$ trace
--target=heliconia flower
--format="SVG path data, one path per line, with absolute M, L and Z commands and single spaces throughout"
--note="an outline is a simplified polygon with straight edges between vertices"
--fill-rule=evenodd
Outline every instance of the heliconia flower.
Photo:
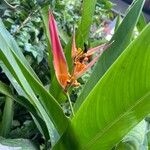
M 57 26 L 53 15 L 52 12 L 49 12 L 49 27 L 51 42 L 52 46 L 53 60 L 54 67 L 56 76 L 58 81 L 64 90 L 65 91 L 67 91 L 67 88 L 71 86 L 78 86 L 81 84 L 76 80 L 83 75 L 88 69 L 92 67 L 99 58 L 103 51 L 107 49 L 110 44 L 109 45 L 103 44 L 94 48 L 88 49 L 90 50 L 85 51 L 80 48 L 77 48 L 76 45 L 75 38 L 75 34 L 73 35 L 72 46 L 72 54 L 73 66 L 72 73 L 69 73 L 68 68 L 68 67 L 61 43 L 59 38 Z M 98 53 L 97 54 L 94 59 L 90 62 L 88 61 L 91 59 L 89 59 L 94 53 Z
M 56 75 L 58 81 L 63 88 L 65 88 L 67 85 L 67 80 L 69 79 L 68 68 L 67 64 L 63 51 L 60 41 L 58 34 L 58 31 L 54 17 L 52 13 L 52 12 L 49 11 L 49 28 L 51 40 L 52 48 L 53 58 L 53 62 Z
M 82 76 L 85 72 L 95 64 L 101 55 L 103 51 L 107 49 L 109 45 L 103 44 L 94 48 L 92 48 L 88 50 L 86 51 L 88 52 L 85 52 L 79 48 L 80 49 L 77 49 L 75 43 L 75 39 L 73 39 L 73 45 L 75 46 L 71 46 L 75 49 L 72 49 L 72 53 L 76 53 L 75 52 L 77 53 L 71 56 L 74 56 L 74 70 L 72 76 L 77 79 Z M 98 53 L 96 57 L 90 62 L 89 61 L 89 57 L 90 57 L 94 54 L 95 54 L 96 51 Z

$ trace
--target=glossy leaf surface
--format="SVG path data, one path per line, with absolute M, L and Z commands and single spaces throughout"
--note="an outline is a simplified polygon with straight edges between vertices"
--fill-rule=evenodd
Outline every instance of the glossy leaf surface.
M 135 26 L 137 22 L 143 6 L 144 2 L 143 0 L 137 0 L 134 5 L 130 8 L 126 16 L 118 28 L 112 39 L 112 41 L 114 41 L 111 47 L 103 53 L 103 54 L 100 58 L 93 72 L 85 86 L 82 91 L 75 105 L 76 112 L 84 100 L 88 95 L 95 85 L 104 74 L 111 65 L 124 50 L 129 44 L 131 41 L 132 34 Z
M 79 109 L 72 121 L 76 133 L 80 144 L 80 149 L 85 150 L 96 150 L 98 149 L 109 150 L 126 135 L 129 130 L 142 120 L 150 111 L 150 76 L 150 38 L 148 38 L 150 33 L 150 25 L 148 25 L 141 34 L 122 54 L 115 62 L 101 79 L 96 85 Z

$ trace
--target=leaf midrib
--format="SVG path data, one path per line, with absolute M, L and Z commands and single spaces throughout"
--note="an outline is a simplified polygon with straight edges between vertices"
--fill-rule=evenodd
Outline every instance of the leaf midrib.
M 132 110 L 140 104 L 146 97 L 150 96 L 150 91 L 148 92 L 144 95 L 144 96 L 137 100 L 135 104 L 122 114 L 111 123 L 106 126 L 101 132 L 97 133 L 95 137 L 91 140 L 89 141 L 87 145 L 81 146 L 81 148 L 82 150 L 86 150 L 90 148 L 95 143 L 107 132 L 108 132 L 109 128 L 110 130 L 112 126 L 113 126 L 118 122 Z

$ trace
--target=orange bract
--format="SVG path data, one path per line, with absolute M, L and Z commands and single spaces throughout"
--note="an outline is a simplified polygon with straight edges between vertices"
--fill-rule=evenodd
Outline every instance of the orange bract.
M 69 79 L 68 72 L 68 68 L 65 57 L 63 51 L 60 41 L 58 34 L 58 31 L 54 17 L 52 13 L 53 12 L 49 12 L 49 28 L 51 40 L 52 48 L 53 58 L 53 62 L 56 75 L 58 81 L 63 88 L 65 88 L 67 85 L 67 80 Z

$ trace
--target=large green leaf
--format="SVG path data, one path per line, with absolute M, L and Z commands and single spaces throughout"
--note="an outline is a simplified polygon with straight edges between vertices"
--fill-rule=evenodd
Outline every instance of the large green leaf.
M 6 47 L 4 48 L 2 49 L 5 51 L 1 51 L 0 59 L 3 61 L 7 68 L 9 68 L 9 70 L 15 78 L 16 80 L 25 92 L 25 94 L 26 94 L 29 101 L 29 103 L 31 103 L 35 108 L 37 113 L 41 113 L 40 114 L 43 118 L 43 119 L 46 123 L 46 124 L 50 126 L 47 126 L 49 131 L 49 135 L 51 136 L 53 135 L 52 132 L 53 132 L 50 127 L 52 123 L 51 122 L 50 118 L 49 118 L 47 113 L 42 106 L 40 102 L 37 98 L 34 92 L 27 81 L 22 73 L 22 72 L 19 68 L 19 67 L 15 61 L 16 60 L 12 57 L 13 55 L 11 53 L 10 49 L 4 49 L 6 48 L 8 47 Z M 9 58 L 5 57 L 6 55 L 6 51 L 7 53 Z M 8 60 L 8 59 L 12 61 L 10 63 Z M 3 52 L 5 53 L 2 53 Z M 16 68 L 13 68 L 14 67 Z
M 96 85 L 79 109 L 72 121 L 72 124 L 77 135 L 80 145 L 80 149 L 89 150 L 96 150 L 98 149 L 109 150 L 118 142 L 138 123 L 150 112 L 150 64 L 150 40 L 149 36 L 150 32 L 150 23 L 139 36 L 121 55 L 114 63 L 106 73 Z
M 23 65 L 20 60 L 15 54 L 14 52 L 13 54 L 19 66 L 23 72 L 25 76 L 30 83 L 30 86 L 34 88 L 32 89 L 38 94 L 41 99 L 41 103 L 42 103 L 46 111 L 51 119 L 54 123 L 56 127 L 60 133 L 64 133 L 63 132 L 66 127 L 67 119 L 64 114 L 61 108 L 57 102 L 47 91 L 30 73 Z M 62 128 L 62 124 L 63 122 L 64 126 Z M 35 82 L 30 82 L 33 81 Z M 57 112 L 57 116 L 56 114 Z
M 95 67 L 95 68 L 87 83 L 85 85 L 75 105 L 75 109 L 77 112 L 77 110 L 80 106 L 84 100 L 88 95 L 90 92 L 94 87 L 99 80 L 104 74 L 111 65 L 123 51 L 128 45 L 130 43 L 133 31 L 134 28 L 136 24 L 142 9 L 144 2 L 144 0 L 137 0 L 128 11 L 127 15 L 126 16 L 117 30 L 112 39 L 114 42 L 108 50 L 103 53 Z
M 51 122 L 50 118 L 52 119 L 53 117 L 53 120 L 56 124 L 56 129 L 57 127 L 60 129 L 58 129 L 61 134 L 62 129 L 66 127 L 64 126 L 65 127 L 60 126 L 59 128 L 59 123 L 61 123 L 61 121 L 65 121 L 65 115 L 61 120 L 61 117 L 63 117 L 63 113 L 61 109 L 57 103 L 55 101 L 52 96 L 48 94 L 48 93 L 31 74 L 27 74 L 29 73 L 27 69 L 22 67 L 23 68 L 22 71 L 18 65 L 18 63 L 20 63 L 20 65 L 23 65 L 19 61 L 19 57 L 16 63 L 16 61 L 10 49 L 7 49 L 7 47 L 3 47 L 0 56 L 0 58 L 4 63 L 18 82 L 22 88 L 25 92 L 29 99 L 31 104 L 34 105 L 34 106 L 42 116 L 47 125 L 47 127 L 49 127 L 51 126 Z M 38 100 L 34 92 L 36 89 L 36 92 L 40 97 L 41 102 Z M 61 112 L 59 117 L 57 118 L 55 114 L 57 109 L 57 113 Z M 24 76 L 22 72 L 26 73 L 28 73 Z M 51 111 L 53 114 L 53 115 L 50 113 Z M 56 123 L 55 121 L 57 120 L 58 122 Z M 15 55 L 16 59 L 17 59 L 17 58 Z M 51 130 L 51 128 L 48 129 Z M 42 101 L 42 106 L 41 104 Z M 26 75 L 26 79 L 25 77 Z M 30 85 L 31 83 L 31 87 Z M 54 106 L 53 104 L 54 102 Z M 49 117 L 48 115 L 49 113 Z M 26 70 L 23 70 L 24 69 Z
M 63 133 L 66 128 L 68 124 L 68 120 L 65 116 L 61 108 L 54 98 L 50 95 L 40 82 L 34 77 L 24 64 L 15 51 L 15 50 L 9 48 L 9 47 L 6 40 L 0 33 L 0 40 L 2 44 L 0 46 L 1 51 L 0 52 L 0 58 L 8 69 L 19 84 L 26 94 L 30 102 L 41 115 L 44 121 L 45 121 L 51 135 L 52 136 L 53 136 L 53 132 L 51 126 L 53 126 L 52 123 L 53 123 L 57 130 L 60 135 Z M 38 99 L 36 95 L 40 96 L 39 97 L 39 99 Z M 63 127 L 62 125 L 63 123 Z

